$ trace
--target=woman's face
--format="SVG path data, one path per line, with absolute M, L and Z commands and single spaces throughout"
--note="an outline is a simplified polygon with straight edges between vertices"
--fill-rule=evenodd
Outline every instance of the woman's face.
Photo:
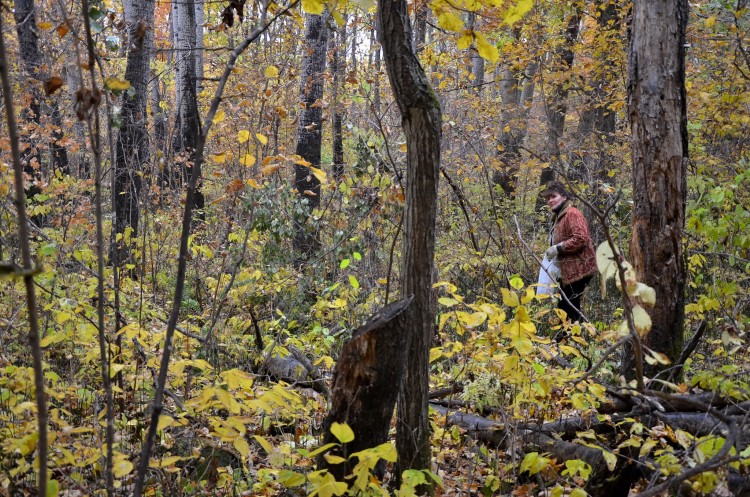
M 566 197 L 561 195 L 557 192 L 553 192 L 546 197 L 546 203 L 550 210 L 553 210 L 560 206 L 566 199 Z

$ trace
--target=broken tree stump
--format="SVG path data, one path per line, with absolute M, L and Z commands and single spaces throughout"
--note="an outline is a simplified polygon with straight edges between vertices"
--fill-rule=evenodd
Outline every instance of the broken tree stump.
M 323 455 L 318 456 L 317 465 L 319 469 L 327 469 L 339 481 L 343 481 L 357 462 L 348 460 L 349 455 L 368 448 L 376 447 L 386 441 L 407 356 L 407 346 L 412 330 L 406 328 L 405 312 L 413 301 L 411 296 L 386 306 L 369 318 L 364 325 L 357 329 L 345 344 L 337 363 L 331 387 L 331 408 L 324 422 L 324 444 L 338 441 L 329 430 L 334 422 L 348 424 L 354 433 L 354 440 L 334 448 L 330 453 L 347 459 L 343 464 L 330 464 Z

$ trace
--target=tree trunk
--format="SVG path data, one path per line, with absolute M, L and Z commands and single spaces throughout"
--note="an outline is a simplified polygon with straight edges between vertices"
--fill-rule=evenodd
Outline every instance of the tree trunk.
M 402 296 L 414 295 L 414 304 L 407 316 L 407 326 L 414 331 L 408 349 L 408 360 L 398 399 L 397 447 L 399 458 L 399 475 L 405 469 L 429 469 L 431 460 L 428 409 L 429 353 L 434 326 L 435 311 L 432 290 L 434 262 L 437 200 L 439 177 L 441 133 L 441 111 L 439 103 L 412 48 L 411 29 L 406 0 L 385 0 L 379 3 L 378 16 L 378 32 L 384 55 L 384 60 L 395 99 L 400 110 L 407 147 L 407 166 L 404 214 L 404 235 L 400 276 Z
M 113 244 L 113 250 L 117 250 L 117 264 L 122 267 L 133 262 L 125 243 L 126 239 L 125 234 L 128 228 L 132 229 L 131 238 L 138 234 L 139 212 L 139 201 L 142 188 L 142 173 L 149 160 L 149 146 L 147 132 L 147 114 L 148 82 L 151 49 L 153 41 L 154 0 L 132 0 L 124 3 L 125 15 L 128 24 L 129 46 L 125 77 L 133 89 L 124 93 L 122 101 L 122 123 L 115 146 L 114 186 L 113 191 L 115 212 L 114 235 L 124 235 Z
M 336 35 L 333 44 L 331 62 L 331 71 L 333 76 L 332 89 L 332 137 L 333 159 L 333 175 L 337 182 L 341 179 L 345 171 L 344 162 L 344 154 L 342 128 L 343 117 L 345 109 L 341 102 L 345 83 L 344 79 L 346 59 L 346 23 L 337 29 L 332 29 L 332 34 Z
M 33 123 L 33 129 L 25 133 L 21 130 L 23 141 L 21 152 L 21 159 L 27 179 L 26 190 L 27 198 L 32 198 L 36 194 L 41 192 L 42 174 L 41 156 L 39 143 L 34 143 L 33 135 L 38 133 L 38 129 L 41 122 L 42 102 L 41 88 L 48 78 L 43 62 L 43 57 L 38 45 L 36 11 L 34 0 L 15 0 L 13 8 L 19 44 L 20 57 L 26 77 L 31 80 L 31 84 L 22 84 L 30 93 L 30 101 L 23 109 L 21 114 L 22 120 L 28 123 Z M 63 137 L 62 126 L 62 120 L 57 102 L 52 101 L 48 110 L 55 127 L 50 145 L 52 160 L 52 169 L 68 173 L 68 164 L 67 151 L 58 144 Z M 44 222 L 38 217 L 33 217 L 34 222 Z
M 306 18 L 305 47 L 301 71 L 300 104 L 296 153 L 313 167 L 319 168 L 321 161 L 322 127 L 322 103 L 328 34 L 323 15 L 314 15 L 308 14 Z M 297 217 L 295 231 L 295 248 L 306 258 L 316 251 L 320 243 L 317 231 L 306 225 L 310 217 L 306 214 L 319 206 L 321 193 L 320 182 L 308 165 L 295 164 L 295 187 L 305 208 L 306 213 Z
M 173 148 L 176 163 L 179 167 L 177 185 L 185 181 L 189 182 L 193 173 L 195 161 L 195 152 L 198 142 L 200 130 L 200 122 L 197 103 L 196 34 L 199 30 L 196 26 L 196 6 L 194 0 L 173 3 L 174 40 L 173 44 L 176 51 L 176 103 L 177 107 Z M 196 218 L 202 219 L 202 209 L 204 205 L 204 196 L 200 189 L 201 178 L 197 178 L 198 189 L 196 191 L 194 208 L 196 212 Z
M 567 111 L 567 102 L 569 91 L 569 83 L 565 80 L 552 85 L 545 99 L 545 106 L 548 122 L 547 142 L 544 154 L 547 161 L 551 163 L 557 161 L 560 154 L 559 143 L 563 136 Z M 573 49 L 578 36 L 581 19 L 581 13 L 577 8 L 567 21 L 563 44 L 558 49 L 556 55 L 557 72 L 569 73 L 573 65 L 575 53 Z M 542 170 L 539 184 L 544 185 L 555 177 L 552 167 L 547 167 Z M 539 198 L 537 207 L 543 206 L 543 200 Z
M 527 117 L 534 91 L 534 74 L 536 70 L 536 63 L 532 62 L 524 71 L 514 70 L 509 64 L 502 73 L 500 87 L 502 106 L 499 142 L 500 146 L 499 155 L 501 169 L 493 172 L 493 182 L 501 187 L 506 195 L 513 196 L 516 188 L 516 179 L 519 169 L 519 163 L 521 158 L 520 149 L 527 132 Z M 520 32 L 515 30 L 515 39 L 520 39 Z
M 593 74 L 588 84 L 591 89 L 583 95 L 582 109 L 576 134 L 576 143 L 580 152 L 569 174 L 569 179 L 590 187 L 586 192 L 587 200 L 599 209 L 603 209 L 605 200 L 598 187 L 603 182 L 611 181 L 607 175 L 607 170 L 613 159 L 610 148 L 613 144 L 616 122 L 616 113 L 610 107 L 615 99 L 613 89 L 616 85 L 616 78 L 620 72 L 609 54 L 602 49 L 596 60 Z M 614 46 L 620 38 L 621 20 L 619 16 L 618 0 L 598 0 L 595 5 L 598 12 L 596 28 L 596 42 L 598 47 Z M 592 226 L 591 234 L 596 247 L 605 237 L 600 226 Z M 593 219 L 596 214 L 586 205 L 583 212 L 588 219 Z
M 673 360 L 677 359 L 683 344 L 685 268 L 682 241 L 685 223 L 686 171 L 688 156 L 685 80 L 685 32 L 689 11 L 688 0 L 666 0 L 658 2 L 636 0 L 634 4 L 629 45 L 628 109 L 632 136 L 633 184 L 632 239 L 630 245 L 630 255 L 639 280 L 654 288 L 657 296 L 656 305 L 651 309 L 652 329 L 644 342 L 648 347 L 666 354 Z M 647 376 L 654 372 L 653 368 L 647 368 Z
M 374 447 L 386 442 L 398 392 L 397 386 L 401 381 L 407 356 L 407 347 L 413 330 L 407 324 L 406 316 L 413 299 L 409 297 L 390 304 L 369 318 L 365 324 L 356 330 L 344 346 L 336 367 L 332 383 L 331 396 L 332 407 L 324 423 L 324 444 L 337 441 L 330 431 L 332 423 L 347 423 L 356 436 L 353 441 L 342 445 L 333 450 L 333 454 L 346 458 L 355 452 Z M 319 469 L 327 468 L 340 482 L 349 474 L 357 461 L 352 459 L 340 464 L 330 464 L 320 455 L 317 462 Z

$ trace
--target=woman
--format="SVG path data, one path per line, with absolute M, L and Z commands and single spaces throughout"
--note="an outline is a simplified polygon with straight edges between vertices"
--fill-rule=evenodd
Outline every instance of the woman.
M 546 250 L 545 255 L 550 261 L 556 258 L 560 271 L 560 286 L 562 293 L 558 308 L 566 312 L 569 319 L 573 322 L 581 320 L 580 305 L 581 298 L 586 286 L 597 269 L 595 252 L 586 219 L 578 209 L 572 206 L 568 198 L 568 194 L 563 184 L 553 180 L 541 193 L 552 214 L 550 236 L 551 246 Z

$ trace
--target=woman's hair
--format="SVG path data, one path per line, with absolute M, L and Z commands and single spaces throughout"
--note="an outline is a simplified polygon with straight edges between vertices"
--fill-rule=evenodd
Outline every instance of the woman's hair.
M 560 194 L 559 195 L 567 198 L 568 194 L 566 188 L 561 182 L 557 181 L 551 181 L 547 183 L 546 187 L 542 190 L 540 194 L 543 198 L 551 195 L 554 193 Z

